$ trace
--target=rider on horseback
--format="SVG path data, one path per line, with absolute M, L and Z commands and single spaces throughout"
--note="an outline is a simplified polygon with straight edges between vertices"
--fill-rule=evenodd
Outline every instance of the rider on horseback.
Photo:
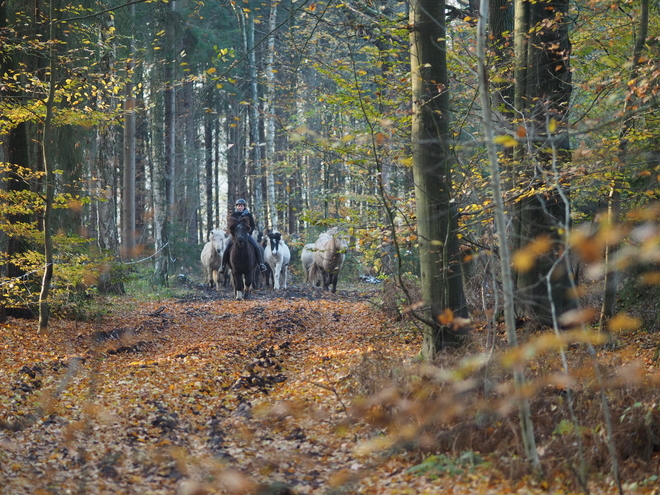
M 240 220 L 244 215 L 248 217 L 250 229 L 250 233 L 251 235 L 255 228 L 255 223 L 252 214 L 248 209 L 245 199 L 237 199 L 235 206 L 235 211 L 230 215 L 238 220 Z M 257 244 L 256 240 L 250 235 L 248 237 L 248 242 L 254 247 L 257 260 L 261 271 L 264 272 L 267 270 L 263 257 L 263 252 Z M 230 249 L 233 244 L 233 239 L 230 239 L 226 246 L 223 254 L 222 265 L 219 274 L 225 274 L 225 268 L 229 260 Z

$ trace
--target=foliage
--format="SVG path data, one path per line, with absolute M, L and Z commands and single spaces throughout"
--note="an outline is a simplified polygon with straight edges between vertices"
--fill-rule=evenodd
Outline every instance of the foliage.
M 403 319 L 409 319 L 411 306 L 419 303 L 422 301 L 420 284 L 418 278 L 410 273 L 406 273 L 401 278 L 406 285 L 406 292 L 399 286 L 399 282 L 396 278 L 391 278 L 385 281 L 382 290 L 382 309 L 387 316 L 395 321 L 399 321 Z M 407 294 L 411 299 L 409 302 Z
M 54 237 L 56 273 L 53 281 L 51 302 L 52 306 L 51 311 L 54 316 L 78 319 L 85 319 L 89 317 L 85 308 L 93 306 L 93 300 L 96 296 L 98 280 L 104 274 L 111 273 L 114 280 L 125 280 L 128 274 L 126 268 L 115 262 L 111 253 L 104 253 L 91 246 L 88 240 L 74 236 L 59 235 Z M 3 263 L 9 263 L 26 274 L 19 277 L 3 277 L 0 281 L 2 290 L 0 295 L 6 307 L 25 307 L 34 311 L 38 298 L 39 287 L 44 264 L 44 254 L 33 250 L 28 250 L 10 258 L 5 257 Z
M 419 475 L 424 475 L 431 479 L 434 479 L 443 476 L 454 476 L 461 475 L 470 470 L 475 466 L 484 462 L 484 458 L 470 451 L 461 453 L 457 458 L 443 454 L 429 456 L 420 464 L 411 467 L 407 469 L 408 473 Z

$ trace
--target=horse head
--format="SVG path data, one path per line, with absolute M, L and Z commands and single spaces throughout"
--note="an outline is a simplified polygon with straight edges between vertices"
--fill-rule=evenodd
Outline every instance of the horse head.
M 238 247 L 243 248 L 247 245 L 248 241 L 247 237 L 249 234 L 250 229 L 249 222 L 248 218 L 244 216 L 240 218 L 233 227 L 233 232 L 234 241 Z
M 273 253 L 277 253 L 279 248 L 281 239 L 281 235 L 279 232 L 275 231 L 274 232 L 270 232 L 267 234 L 269 239 L 271 251 Z
M 219 255 L 223 254 L 226 242 L 226 233 L 220 229 L 213 229 L 209 234 L 209 242 L 212 242 L 213 248 Z

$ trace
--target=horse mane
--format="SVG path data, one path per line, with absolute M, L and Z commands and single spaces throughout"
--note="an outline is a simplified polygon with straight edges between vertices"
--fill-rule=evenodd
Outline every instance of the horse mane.
M 347 245 L 346 241 L 339 235 L 339 231 L 338 227 L 332 227 L 322 234 L 319 238 L 322 242 L 325 249 L 335 252 L 339 252 L 346 249 Z

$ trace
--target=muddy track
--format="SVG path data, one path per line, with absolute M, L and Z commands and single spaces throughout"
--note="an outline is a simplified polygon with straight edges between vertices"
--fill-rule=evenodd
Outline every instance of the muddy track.
M 338 288 L 334 294 L 329 291 L 303 284 L 291 284 L 285 289 L 283 288 L 276 290 L 271 287 L 264 287 L 252 290 L 246 300 L 256 300 L 269 301 L 279 299 L 295 299 L 316 300 L 323 299 L 353 301 L 366 301 L 372 299 L 381 290 L 379 285 L 366 283 Z M 203 302 L 221 300 L 232 300 L 234 296 L 231 285 L 223 288 L 219 291 L 199 284 L 188 284 L 191 293 L 177 299 L 182 303 L 189 302 Z

